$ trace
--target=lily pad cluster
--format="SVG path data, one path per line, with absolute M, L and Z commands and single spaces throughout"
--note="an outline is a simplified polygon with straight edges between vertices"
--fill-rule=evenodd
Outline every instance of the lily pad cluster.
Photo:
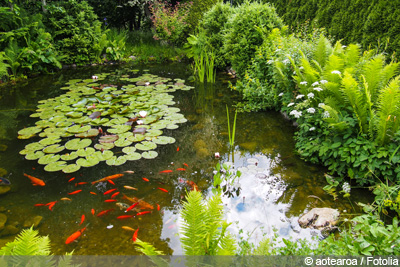
M 124 77 L 120 79 L 129 84 L 120 87 L 101 84 L 91 79 L 82 80 L 76 79 L 68 82 L 68 86 L 60 88 L 68 92 L 57 97 L 39 101 L 36 112 L 30 116 L 41 119 L 35 125 L 18 131 L 18 139 L 28 139 L 34 137 L 35 141 L 27 145 L 19 153 L 29 160 L 38 160 L 38 164 L 43 164 L 46 171 L 62 171 L 67 174 L 77 171 L 82 167 L 92 167 L 104 160 L 110 166 L 121 165 L 129 161 L 138 160 L 142 158 L 149 159 L 159 156 L 155 150 L 158 145 L 172 144 L 176 141 L 173 137 L 163 136 L 163 129 L 177 129 L 179 124 L 188 121 L 179 113 L 180 109 L 171 106 L 175 104 L 173 96 L 168 93 L 178 90 L 189 90 L 193 87 L 184 85 L 184 81 L 179 79 L 175 81 L 149 74 L 134 78 Z M 98 74 L 98 80 L 104 79 L 108 74 Z

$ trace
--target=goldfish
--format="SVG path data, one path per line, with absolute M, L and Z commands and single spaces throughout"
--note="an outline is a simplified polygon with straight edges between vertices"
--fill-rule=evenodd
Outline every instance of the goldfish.
M 177 151 L 179 151 L 179 145 L 177 148 Z
M 84 222 L 85 218 L 85 215 L 82 215 L 80 224 L 78 225 L 80 225 Z
M 144 181 L 149 182 L 149 179 L 146 178 L 142 178 Z
M 107 191 L 103 193 L 105 195 L 110 193 L 118 189 L 115 188 L 113 189 L 107 190 Z
M 95 213 L 95 211 L 92 207 L 91 212 L 91 214 L 94 215 Z
M 88 182 L 80 182 L 75 185 L 81 185 L 88 184 Z
M 120 209 L 121 210 L 125 210 L 130 207 L 128 204 L 120 202 L 116 203 L 116 204 Z
M 71 235 L 71 236 L 68 237 L 65 243 L 65 244 L 69 244 L 81 236 L 81 235 L 86 228 L 85 226 L 83 229 L 79 230 Z
M 134 233 L 132 239 L 133 242 L 136 242 L 137 238 L 137 236 L 139 228 L 137 228 L 137 229 Z
M 117 196 L 117 195 L 121 193 L 119 192 L 114 193 L 112 196 L 111 194 L 111 198 L 113 198 Z
M 160 208 L 160 205 L 159 204 L 155 204 L 157 205 L 157 209 L 159 212 Z
M 118 216 L 117 219 L 125 219 L 134 217 L 136 215 L 121 215 L 123 216 Z
M 171 173 L 174 171 L 170 170 L 164 170 L 159 172 L 160 174 L 163 173 Z
M 67 181 L 70 182 L 76 179 L 75 178 L 75 177 L 72 178 Z
M 135 171 L 127 170 L 129 171 L 124 171 L 124 173 L 126 173 L 133 174 L 134 172 Z
M 118 200 L 112 199 L 107 199 L 103 202 L 115 202 Z
M 50 208 L 48 209 L 52 211 L 52 209 L 57 202 L 58 201 L 52 201 L 54 202 L 50 202 L 46 204 L 44 204 Z
M 154 207 L 150 204 L 141 199 L 139 199 L 135 197 L 132 198 L 125 195 L 124 194 L 123 199 L 127 199 L 129 201 L 133 203 L 139 202 L 138 207 L 139 205 L 140 209 L 154 209 Z
M 90 194 L 95 195 L 96 195 L 98 194 L 94 192 L 90 192 Z
M 44 181 L 38 178 L 32 176 L 25 173 L 24 172 L 24 176 L 28 177 L 31 181 L 34 186 L 38 185 L 41 186 L 45 186 L 45 185 Z
M 189 167 L 188 164 L 184 163 L 183 164 L 184 166 Z
M 107 180 L 109 183 L 115 186 L 115 183 L 111 180 Z
M 45 206 L 47 204 L 37 203 L 39 204 L 34 204 L 34 206 Z
M 151 213 L 151 211 L 142 211 L 144 212 L 140 212 L 135 215 L 137 216 L 143 215 L 146 214 Z
M 127 208 L 125 212 L 127 212 L 131 210 L 140 203 L 138 202 L 135 203 Z
M 78 190 L 68 193 L 70 195 L 76 194 L 81 192 L 83 190 Z
M 109 210 L 104 210 L 98 213 L 97 216 L 98 217 L 105 215 L 110 212 L 114 210 L 115 209 L 107 209 Z
M 108 176 L 106 177 L 93 182 L 91 183 L 93 184 L 101 182 L 104 182 L 110 180 L 119 178 L 123 176 L 125 174 L 113 174 L 115 175 Z
M 192 181 L 186 181 L 187 184 L 191 187 L 191 191 L 195 191 L 193 190 L 199 191 L 198 186 Z
M 137 190 L 139 189 L 129 186 L 124 186 L 124 188 L 132 190 Z
M 122 226 L 122 229 L 129 231 L 136 231 L 134 229 L 128 226 Z
M 162 191 L 167 193 L 169 191 L 163 188 L 158 187 L 158 189 Z
M 62 197 L 64 198 L 61 198 L 61 200 L 66 201 L 71 201 L 71 199 L 66 197 Z
M 184 168 L 177 168 L 178 171 L 186 171 L 186 169 Z

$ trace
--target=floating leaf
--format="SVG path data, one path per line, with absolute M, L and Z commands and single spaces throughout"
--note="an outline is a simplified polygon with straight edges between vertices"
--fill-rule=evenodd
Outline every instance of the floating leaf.
M 68 165 L 67 165 L 61 170 L 65 173 L 72 173 L 78 171 L 81 167 L 80 165 L 74 164 L 70 164 Z
M 140 150 L 144 150 L 143 151 L 155 149 L 158 146 L 154 143 L 149 141 L 143 141 L 143 142 L 136 144 L 135 147 Z
M 64 115 L 71 118 L 79 118 L 83 116 L 83 113 L 81 112 L 69 112 Z
M 66 148 L 70 150 L 76 150 L 87 147 L 93 142 L 89 139 L 82 139 L 76 138 L 69 141 L 65 144 L 65 148 Z
M 42 150 L 45 146 L 37 142 L 33 142 L 35 143 L 31 143 L 25 146 L 25 149 L 31 151 Z
M 53 154 L 60 152 L 66 148 L 63 146 L 61 146 L 57 144 L 53 145 L 51 145 L 43 149 L 43 151 L 44 153 Z
M 98 158 L 93 155 L 85 158 L 79 158 L 76 162 L 76 164 L 81 166 L 84 167 L 91 167 L 97 165 L 99 162 Z
M 114 142 L 115 146 L 120 147 L 124 147 L 128 146 L 132 144 L 132 141 L 129 141 L 125 139 L 120 138 L 119 140 L 118 138 L 118 140 Z
M 175 138 L 171 137 L 163 136 L 159 136 L 157 137 L 152 139 L 152 143 L 153 142 L 157 144 L 171 144 L 176 142 Z
M 112 143 L 116 141 L 117 139 L 118 141 L 119 136 L 117 135 L 104 135 L 106 136 L 101 136 L 99 139 L 99 143 Z
M 109 120 L 108 118 L 96 118 L 98 119 L 94 119 L 89 123 L 92 125 L 97 126 L 106 124 Z
M 108 129 L 107 132 L 116 134 L 120 133 L 124 133 L 130 130 L 131 128 L 131 126 L 127 125 L 113 125 L 112 128 Z
M 94 144 L 96 145 L 94 147 L 98 150 L 107 150 L 111 149 L 115 147 L 114 143 L 98 143 L 100 144 Z
M 68 128 L 67 129 L 68 132 L 73 133 L 81 133 L 86 132 L 91 129 L 91 127 L 87 125 L 83 126 L 77 125 L 73 125 L 75 126 L 72 126 Z
M 138 160 L 142 158 L 142 155 L 141 154 L 136 152 L 131 152 L 133 153 L 130 153 L 126 155 L 125 156 L 126 159 L 130 161 Z
M 102 152 L 100 151 L 98 151 L 93 154 L 99 161 L 104 161 L 109 159 L 113 157 L 114 153 L 113 152 L 109 150 L 106 150 Z
M 146 159 L 152 159 L 158 156 L 158 153 L 155 151 L 147 151 L 142 153 L 142 157 Z
M 58 161 L 60 159 L 60 155 L 56 154 L 50 154 L 46 155 L 42 157 L 38 160 L 38 163 L 42 165 L 46 165 L 50 163 Z
M 127 138 L 128 141 L 137 142 L 143 141 L 145 139 L 144 135 L 140 134 L 136 134 Z
M 54 144 L 58 143 L 62 141 L 60 138 L 56 137 L 47 137 L 49 138 L 45 138 L 39 141 L 40 144 L 45 146 Z
M 62 155 L 61 154 L 61 159 L 65 161 L 72 160 L 76 159 L 78 156 L 77 152 L 73 151 L 73 152 Z
M 53 162 L 46 165 L 44 168 L 45 171 L 52 172 L 59 171 L 66 167 L 66 162 L 64 161 L 56 161 L 58 162 Z
M 124 147 L 122 150 L 122 152 L 127 153 L 125 154 L 129 154 L 132 153 L 136 151 L 136 148 L 134 147 Z
M 99 134 L 99 130 L 97 129 L 91 129 L 89 130 L 81 133 L 75 134 L 75 137 L 82 138 L 95 137 Z
M 179 126 L 175 124 L 170 124 L 169 126 L 168 124 L 166 128 L 171 130 L 179 128 Z
M 94 153 L 95 153 L 96 150 L 95 149 L 91 147 L 88 147 L 84 149 L 82 148 L 76 151 L 77 155 L 81 157 L 87 157 Z
M 118 166 L 123 164 L 126 163 L 127 160 L 125 156 L 119 156 L 118 158 L 115 156 L 112 157 L 106 161 L 106 164 L 110 166 Z
M 148 130 L 145 134 L 145 136 L 153 137 L 162 135 L 163 131 L 159 130 L 152 129 Z
M 42 129 L 38 127 L 35 126 L 31 127 L 25 128 L 19 131 L 18 132 L 19 135 L 26 136 L 31 136 L 35 135 L 35 134 L 40 132 Z
M 35 152 L 26 154 L 25 158 L 28 160 L 36 160 L 44 156 L 45 155 L 43 151 L 37 151 Z

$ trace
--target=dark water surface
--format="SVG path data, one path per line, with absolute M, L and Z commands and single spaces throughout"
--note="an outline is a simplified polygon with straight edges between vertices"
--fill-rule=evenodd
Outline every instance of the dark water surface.
M 166 135 L 176 138 L 176 143 L 157 147 L 158 157 L 150 160 L 129 161 L 122 166 L 110 167 L 103 162 L 91 168 L 82 168 L 71 176 L 60 172 L 51 173 L 43 171 L 43 166 L 34 161 L 27 161 L 19 152 L 31 141 L 17 139 L 17 130 L 34 125 L 37 119 L 28 117 L 35 110 L 39 100 L 55 97 L 63 93 L 60 89 L 68 80 L 80 78 L 87 79 L 96 73 L 115 71 L 117 76 L 132 68 L 149 73 L 164 77 L 186 79 L 193 74 L 187 65 L 177 63 L 165 65 L 93 67 L 62 71 L 54 75 L 42 76 L 14 87 L 1 88 L 0 97 L 0 143 L 7 150 L 0 152 L 0 167 L 6 170 L 12 185 L 12 191 L 0 196 L 0 211 L 8 216 L 7 224 L 21 228 L 25 220 L 38 215 L 44 217 L 38 229 L 41 235 L 48 235 L 51 241 L 53 254 L 62 254 L 74 250 L 74 255 L 132 255 L 139 254 L 131 240 L 133 232 L 123 230 L 121 226 L 139 227 L 138 238 L 151 243 L 166 254 L 182 254 L 177 234 L 180 225 L 179 213 L 186 190 L 190 190 L 189 182 L 194 182 L 205 195 L 210 195 L 214 167 L 217 163 L 231 162 L 235 170 L 240 170 L 243 174 L 240 179 L 240 194 L 223 198 L 228 221 L 233 222 L 230 231 L 252 242 L 259 242 L 264 235 L 272 236 L 274 227 L 282 237 L 307 238 L 319 232 L 301 229 L 296 222 L 300 215 L 314 207 L 335 207 L 344 215 L 356 213 L 349 200 L 340 198 L 336 201 L 321 189 L 326 184 L 324 176 L 325 169 L 305 163 L 294 154 L 293 134 L 296 129 L 277 112 L 238 113 L 234 151 L 229 149 L 226 110 L 226 103 L 230 108 L 231 123 L 234 116 L 232 105 L 239 100 L 238 95 L 229 91 L 227 81 L 229 77 L 220 74 L 214 86 L 195 85 L 196 89 L 189 91 L 178 91 L 174 93 L 176 105 L 188 120 L 177 129 L 166 131 Z M 108 198 L 101 193 L 115 187 L 129 197 L 137 197 L 154 206 L 153 213 L 119 221 L 116 216 L 127 215 L 113 203 L 103 203 Z M 115 180 L 116 187 L 109 183 L 94 185 L 81 185 L 75 186 L 75 182 L 90 182 L 109 175 L 120 173 L 132 169 L 135 174 L 128 174 Z M 77 241 L 67 245 L 64 240 L 84 226 L 88 227 Z M 47 183 L 44 187 L 33 186 L 23 172 L 38 177 Z M 367 202 L 367 194 L 353 190 L 351 199 L 352 203 L 360 201 Z M 91 209 L 98 211 L 112 208 L 116 210 L 102 217 L 92 216 Z M 46 203 L 58 200 L 52 211 L 45 207 L 34 207 L 35 203 Z M 0 246 L 14 238 L 14 236 L 0 237 Z M 84 190 L 75 196 L 67 194 L 78 189 Z M 120 194 L 116 200 L 130 205 Z M 119 84 L 118 76 L 107 82 Z M 135 187 L 138 191 L 124 189 L 124 185 Z M 167 169 L 175 170 L 171 173 L 158 173 Z M 87 219 L 79 226 L 83 213 Z M 62 197 L 69 197 L 72 201 L 61 201 Z M 221 158 L 213 157 L 216 152 L 220 152 Z M 168 193 L 161 191 L 157 187 L 166 188 Z M 74 182 L 67 182 L 72 176 L 76 178 Z M 184 167 L 187 171 L 175 171 Z M 143 177 L 149 178 L 149 182 L 143 181 Z M 156 209 L 157 204 L 161 207 L 160 212 Z M 98 192 L 94 196 L 88 192 Z

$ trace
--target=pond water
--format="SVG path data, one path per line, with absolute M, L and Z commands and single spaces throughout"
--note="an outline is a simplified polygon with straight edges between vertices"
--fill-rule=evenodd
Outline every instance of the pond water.
M 105 66 L 65 70 L 56 74 L 38 77 L 13 87 L 2 88 L 0 96 L 0 142 L 2 150 L 0 154 L 0 167 L 8 172 L 2 177 L 8 177 L 12 184 L 11 191 L 0 196 L 0 212 L 7 216 L 7 224 L 21 229 L 25 221 L 39 215 L 43 217 L 38 229 L 41 235 L 49 235 L 53 253 L 60 254 L 74 250 L 74 255 L 132 255 L 139 254 L 131 240 L 133 232 L 124 230 L 121 226 L 128 226 L 134 229 L 139 228 L 138 238 L 151 243 L 166 254 L 182 255 L 178 236 L 180 207 L 186 193 L 195 184 L 206 195 L 211 195 L 213 172 L 217 163 L 231 162 L 234 169 L 242 172 L 239 191 L 233 191 L 231 196 L 223 196 L 227 220 L 234 223 L 229 227 L 231 232 L 251 242 L 259 242 L 263 236 L 272 236 L 275 228 L 281 237 L 308 238 L 314 235 L 319 235 L 318 231 L 300 228 L 297 223 L 299 216 L 314 207 L 336 207 L 345 217 L 355 213 L 356 201 L 368 202 L 369 198 L 365 191 L 353 190 L 351 200 L 340 198 L 336 201 L 321 189 L 326 184 L 324 176 L 325 168 L 308 164 L 294 154 L 293 135 L 295 128 L 277 112 L 238 113 L 234 148 L 230 150 L 227 124 L 226 105 L 230 107 L 231 128 L 234 115 L 232 105 L 241 98 L 228 89 L 229 76 L 218 75 L 216 84 L 207 86 L 184 82 L 196 88 L 189 91 L 177 91 L 173 93 L 175 105 L 188 121 L 179 125 L 179 129 L 163 131 L 175 139 L 175 143 L 156 147 L 158 155 L 155 159 L 143 159 L 130 161 L 120 166 L 109 166 L 103 162 L 93 167 L 83 168 L 71 175 L 60 172 L 46 172 L 36 160 L 28 161 L 19 152 L 31 141 L 16 139 L 20 129 L 34 125 L 37 119 L 29 117 L 37 109 L 38 101 L 58 96 L 64 93 L 61 89 L 70 79 L 87 79 L 96 73 L 113 72 L 106 82 L 120 86 L 126 83 L 119 78 L 125 73 L 135 77 L 147 72 L 165 78 L 186 79 L 193 74 L 186 64 L 176 63 L 161 65 L 132 66 Z M 110 197 L 102 194 L 113 187 L 122 193 L 114 198 L 119 202 L 132 205 L 123 195 L 140 199 L 152 205 L 151 213 L 122 220 L 116 218 L 126 214 L 116 206 L 115 202 L 104 203 Z M 124 173 L 123 177 L 112 180 L 116 183 L 75 184 L 81 182 L 91 182 L 107 176 Z M 77 242 L 66 245 L 65 241 L 69 236 L 83 227 L 87 227 Z M 33 186 L 24 173 L 45 180 L 46 186 Z M 47 206 L 33 206 L 38 203 L 47 203 L 57 201 L 51 211 Z M 3 235 L 0 239 L 0 246 L 15 237 Z M 95 216 L 102 210 L 115 209 L 102 217 Z M 83 190 L 73 195 L 67 194 L 77 190 Z M 132 74 L 131 69 L 139 69 L 138 73 Z M 85 220 L 80 226 L 82 215 L 86 215 Z M 131 186 L 139 190 L 128 189 L 123 186 Z M 213 157 L 217 151 L 221 158 Z M 159 172 L 172 169 L 172 172 Z M 72 200 L 60 200 L 66 197 Z M 68 182 L 74 176 L 74 181 Z

